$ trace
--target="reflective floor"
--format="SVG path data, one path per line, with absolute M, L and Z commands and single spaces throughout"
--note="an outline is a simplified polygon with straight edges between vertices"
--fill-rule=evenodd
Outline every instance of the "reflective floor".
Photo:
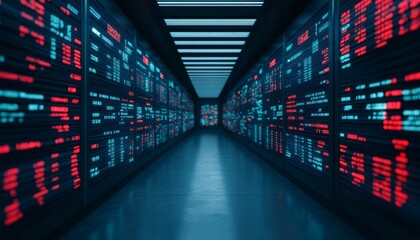
M 248 150 L 221 131 L 204 131 L 196 131 L 135 178 L 79 223 L 65 235 L 63 239 L 93 239 L 97 240 L 108 239 L 172 239 L 213 240 L 236 239 L 242 240 L 253 239 L 259 240 L 272 239 L 359 239 L 363 238 L 356 231 L 276 172 Z

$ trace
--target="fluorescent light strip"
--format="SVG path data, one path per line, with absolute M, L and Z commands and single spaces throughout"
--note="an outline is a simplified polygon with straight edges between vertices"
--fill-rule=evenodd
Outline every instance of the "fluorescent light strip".
M 225 77 L 223 78 L 227 78 L 230 76 L 228 75 L 189 75 L 190 78 L 221 78 Z
M 249 32 L 170 32 L 171 36 L 174 38 L 246 38 L 249 36 Z
M 199 80 L 206 79 L 228 79 L 228 76 L 224 76 L 220 77 L 216 76 L 217 77 L 197 77 L 193 76 L 189 78 L 191 79 L 195 79 Z
M 209 76 L 226 77 L 230 76 L 230 73 L 189 73 L 188 76 L 193 77 L 207 77 Z
M 190 76 L 190 79 L 204 79 L 206 78 L 211 79 L 209 78 L 213 79 L 217 79 L 216 78 L 220 79 L 221 78 L 226 79 L 230 76 Z
M 191 61 L 196 60 L 200 61 L 207 60 L 227 60 L 225 61 L 232 60 L 236 60 L 239 58 L 237 57 L 181 57 L 182 60 L 187 61 Z
M 225 83 L 227 81 L 212 82 L 214 81 L 200 81 L 198 82 L 196 81 L 191 82 L 194 84 L 200 84 L 204 85 L 202 84 L 207 85 L 205 84 L 210 85 L 220 85 Z
M 244 45 L 245 43 L 245 41 L 174 41 L 175 45 L 211 45 L 215 46 L 224 45 L 231 45 L 229 46 L 236 45 Z
M 190 1 L 187 2 L 185 1 L 169 2 L 161 1 L 157 1 L 158 5 L 163 7 L 174 6 L 180 7 L 189 6 L 194 6 L 198 7 L 211 6 L 215 7 L 222 6 L 220 7 L 229 6 L 247 6 L 258 7 L 262 6 L 264 2 L 262 1 L 239 2 L 232 1 L 228 1 L 220 2 L 222 1 L 215 2 L 205 1 L 201 2 L 195 1 L 196 2 Z
M 223 78 L 219 79 L 219 78 L 214 79 L 212 78 L 203 78 L 199 79 L 191 78 L 191 81 L 194 83 L 225 83 L 227 79 L 228 78 Z
M 190 76 L 190 79 L 207 79 L 205 78 L 211 79 L 209 78 L 213 79 L 217 79 L 215 78 L 222 79 L 220 78 L 226 79 L 230 76 Z
M 256 20 L 257 19 L 165 19 L 164 21 L 166 22 L 167 26 L 253 26 Z
M 224 82 L 217 82 L 205 83 L 201 83 L 193 82 L 193 86 L 196 87 L 221 87 L 226 83 Z
M 178 49 L 178 52 L 181 53 L 240 53 L 241 51 L 241 49 Z
M 183 62 L 185 66 L 186 65 L 235 65 L 236 62 L 217 62 L 219 61 L 214 62 L 210 62 L 206 61 L 207 62 Z
M 213 86 L 215 87 L 211 86 L 194 86 L 195 89 L 199 91 L 202 90 L 200 91 L 207 92 L 217 92 L 217 93 L 222 89 L 223 89 L 224 86 Z
M 225 83 L 227 81 L 212 82 L 214 81 L 204 81 L 206 82 L 202 81 L 200 82 L 194 81 L 191 83 L 195 84 L 210 85 L 221 85 Z
M 227 82 L 225 81 L 214 81 L 202 82 L 192 81 L 192 84 L 195 85 L 211 85 L 216 86 L 223 85 Z
M 207 75 L 200 75 L 196 76 L 198 75 L 194 76 L 195 75 L 189 77 L 192 78 L 227 78 L 230 76 L 226 75 L 209 75 L 211 76 Z
M 210 86 L 208 87 L 212 86 L 216 87 L 217 86 L 223 86 L 225 84 L 225 80 L 224 82 L 192 82 L 193 85 L 200 86 Z
M 229 73 L 232 71 L 230 70 L 187 70 L 188 73 Z
M 233 69 L 233 66 L 187 66 L 184 68 L 189 69 L 203 69 L 201 70 L 208 69 Z

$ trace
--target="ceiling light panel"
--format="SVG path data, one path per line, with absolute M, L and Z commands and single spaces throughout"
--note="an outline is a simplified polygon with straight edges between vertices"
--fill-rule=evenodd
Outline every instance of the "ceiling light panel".
M 182 60 L 187 61 L 195 61 L 193 60 L 200 61 L 204 61 L 209 60 L 209 61 L 213 60 L 218 61 L 226 60 L 227 61 L 232 60 L 236 60 L 239 58 L 237 57 L 181 57 Z
M 226 81 L 220 81 L 212 82 L 214 81 L 201 82 L 193 81 L 192 84 L 196 86 L 208 86 L 206 87 L 215 86 L 222 86 L 224 85 Z
M 158 0 L 157 2 L 159 6 L 164 7 L 224 7 L 228 6 L 243 7 L 260 7 L 263 5 L 264 1 L 172 1 Z
M 185 68 L 190 70 L 193 69 L 233 69 L 233 66 L 186 66 Z
M 220 72 L 222 73 L 216 72 L 211 73 L 206 72 L 202 73 L 198 72 L 199 73 L 195 72 L 191 72 L 193 73 L 188 73 L 189 76 L 229 76 L 230 74 L 231 73 L 226 73 Z
M 233 46 L 234 45 L 244 45 L 245 43 L 245 41 L 174 41 L 175 43 L 175 45 L 210 45 L 214 46 L 227 45 Z
M 183 62 L 185 66 L 186 65 L 235 65 L 236 62 L 222 62 L 214 61 L 216 62 L 211 62 L 205 61 L 207 62 Z
M 207 73 L 229 73 L 232 71 L 230 70 L 187 70 L 188 73 L 204 73 L 202 74 Z
M 199 78 L 193 78 L 193 77 L 189 79 L 192 81 L 200 82 L 209 81 L 227 81 L 228 77 L 220 78 L 207 77 Z
M 240 53 L 241 51 L 241 49 L 178 49 L 178 52 L 181 53 Z
M 221 82 L 214 82 L 208 83 L 192 82 L 192 83 L 194 87 L 206 87 L 211 88 L 209 87 L 219 88 L 224 86 L 225 82 L 225 81 Z
M 170 32 L 171 36 L 174 38 L 246 38 L 249 36 L 249 32 Z
M 215 79 L 217 78 L 221 79 L 220 78 L 226 79 L 230 76 L 190 76 L 191 79 L 198 79 L 211 78 Z
M 201 84 L 204 85 L 202 84 L 209 86 L 213 84 L 214 85 L 219 85 L 223 84 L 222 85 L 226 83 L 226 80 L 214 80 L 198 81 L 193 80 L 191 81 L 193 85 L 197 84 Z
M 167 26 L 253 26 L 256 20 L 257 19 L 165 19 Z

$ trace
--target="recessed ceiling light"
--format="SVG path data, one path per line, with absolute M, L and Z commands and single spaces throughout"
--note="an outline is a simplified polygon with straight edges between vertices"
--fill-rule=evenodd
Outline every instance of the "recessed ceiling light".
M 249 32 L 170 32 L 171 36 L 174 38 L 246 38 L 249 36 Z
M 207 69 L 233 69 L 233 66 L 187 66 L 184 68 L 189 69 L 204 69 L 202 70 Z
M 193 83 L 193 86 L 196 88 L 205 88 L 206 90 L 215 89 L 219 89 L 224 88 L 222 87 L 226 84 L 225 83 L 221 83 L 209 84 Z
M 241 51 L 241 49 L 178 49 L 178 52 L 181 53 L 240 53 Z
M 166 22 L 167 26 L 253 26 L 256 20 L 257 19 L 165 19 L 164 21 Z
M 157 1 L 158 5 L 164 7 L 209 7 L 207 6 L 216 7 L 222 7 L 231 6 L 240 7 L 238 6 L 245 7 L 260 7 L 263 5 L 264 1 L 213 1 L 215 2 L 209 1 L 167 1 L 161 0 L 163 1 Z
M 212 81 L 200 82 L 192 81 L 192 84 L 195 86 L 218 86 L 223 85 L 227 82 L 222 80 L 223 81 Z
M 229 77 L 229 75 L 189 75 L 190 78 L 225 78 Z
M 191 71 L 195 71 L 193 70 L 188 70 L 188 74 L 191 75 L 202 75 L 200 76 L 207 75 L 226 75 L 226 76 L 230 75 L 230 72 L 189 72 Z
M 235 62 L 217 62 L 219 61 L 214 62 L 210 62 L 206 61 L 207 62 L 183 62 L 185 66 L 186 65 L 235 65 Z
M 245 41 L 174 41 L 175 45 L 211 45 L 215 46 L 224 45 L 244 45 L 245 43 Z
M 229 73 L 233 70 L 187 70 L 188 73 Z
M 227 79 L 191 79 L 191 81 L 193 84 L 196 83 L 207 83 L 222 84 L 226 83 Z
M 226 77 L 213 77 L 209 76 L 211 77 L 190 77 L 190 79 L 199 80 L 214 79 L 220 80 L 222 79 L 226 80 L 230 77 L 224 76 Z
M 191 60 L 196 60 L 200 61 L 207 60 L 236 60 L 239 58 L 237 57 L 181 57 L 182 60 L 193 61 Z

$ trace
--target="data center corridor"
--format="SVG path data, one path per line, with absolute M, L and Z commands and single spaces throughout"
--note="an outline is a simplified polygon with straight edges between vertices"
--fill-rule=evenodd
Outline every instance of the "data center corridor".
M 87 239 L 178 239 L 182 240 L 265 239 L 420 239 L 420 11 L 420 0 L 77 0 L 0 0 L 0 240 Z
M 231 138 L 222 130 L 197 130 L 136 177 L 64 235 L 63 239 L 198 239 L 203 240 L 242 239 L 358 239 L 362 238 L 355 230 L 286 179 L 239 143 Z

